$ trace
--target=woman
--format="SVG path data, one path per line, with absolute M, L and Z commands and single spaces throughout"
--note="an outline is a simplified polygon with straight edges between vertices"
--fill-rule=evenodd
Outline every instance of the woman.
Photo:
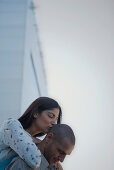
M 61 117 L 62 115 L 61 108 L 58 103 L 54 100 L 50 98 L 46 97 L 41 97 L 37 99 L 28 107 L 28 108 L 25 112 L 18 120 L 14 119 L 8 119 L 3 125 L 0 131 L 0 170 L 5 168 L 6 166 L 15 156 L 13 151 L 15 151 L 31 168 L 35 168 L 39 167 L 41 160 L 41 154 L 37 147 L 33 141 L 32 137 L 39 136 L 41 136 L 47 133 L 50 128 L 55 124 L 61 122 Z

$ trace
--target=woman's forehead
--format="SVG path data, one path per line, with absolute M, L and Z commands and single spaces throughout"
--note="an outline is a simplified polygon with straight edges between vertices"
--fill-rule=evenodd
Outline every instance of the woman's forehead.
M 47 111 L 55 115 L 59 115 L 59 109 L 57 108 L 53 108 L 55 109 L 48 109 L 43 112 L 47 112 Z

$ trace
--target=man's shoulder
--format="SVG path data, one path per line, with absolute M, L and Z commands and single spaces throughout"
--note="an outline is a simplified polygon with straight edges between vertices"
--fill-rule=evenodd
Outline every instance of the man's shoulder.
M 11 162 L 6 169 L 7 170 L 32 170 L 26 163 L 25 161 L 18 156 L 14 158 Z
M 57 167 L 55 166 L 50 166 L 48 162 L 44 156 L 45 155 L 41 154 L 41 159 L 40 170 L 57 170 Z M 39 170 L 38 168 L 37 170 Z
M 33 170 L 32 168 L 28 166 L 26 162 L 18 156 L 14 158 L 5 170 Z M 41 157 L 41 163 L 39 168 L 34 169 L 35 170 L 56 170 L 59 168 L 56 166 L 49 166 L 48 162 L 47 161 L 43 155 Z

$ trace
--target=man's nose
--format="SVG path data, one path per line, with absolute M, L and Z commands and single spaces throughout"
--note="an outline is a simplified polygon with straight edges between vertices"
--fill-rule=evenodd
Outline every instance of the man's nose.
M 66 156 L 67 155 L 64 155 L 59 157 L 60 162 L 63 162 Z

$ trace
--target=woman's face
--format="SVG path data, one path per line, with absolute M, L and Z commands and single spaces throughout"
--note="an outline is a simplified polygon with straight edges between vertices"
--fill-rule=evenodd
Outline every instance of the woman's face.
M 46 110 L 41 113 L 42 114 L 37 114 L 35 122 L 35 125 L 41 132 L 46 133 L 47 133 L 52 126 L 57 123 L 57 122 L 59 115 L 59 109 L 57 108 L 53 108 L 55 109 Z

